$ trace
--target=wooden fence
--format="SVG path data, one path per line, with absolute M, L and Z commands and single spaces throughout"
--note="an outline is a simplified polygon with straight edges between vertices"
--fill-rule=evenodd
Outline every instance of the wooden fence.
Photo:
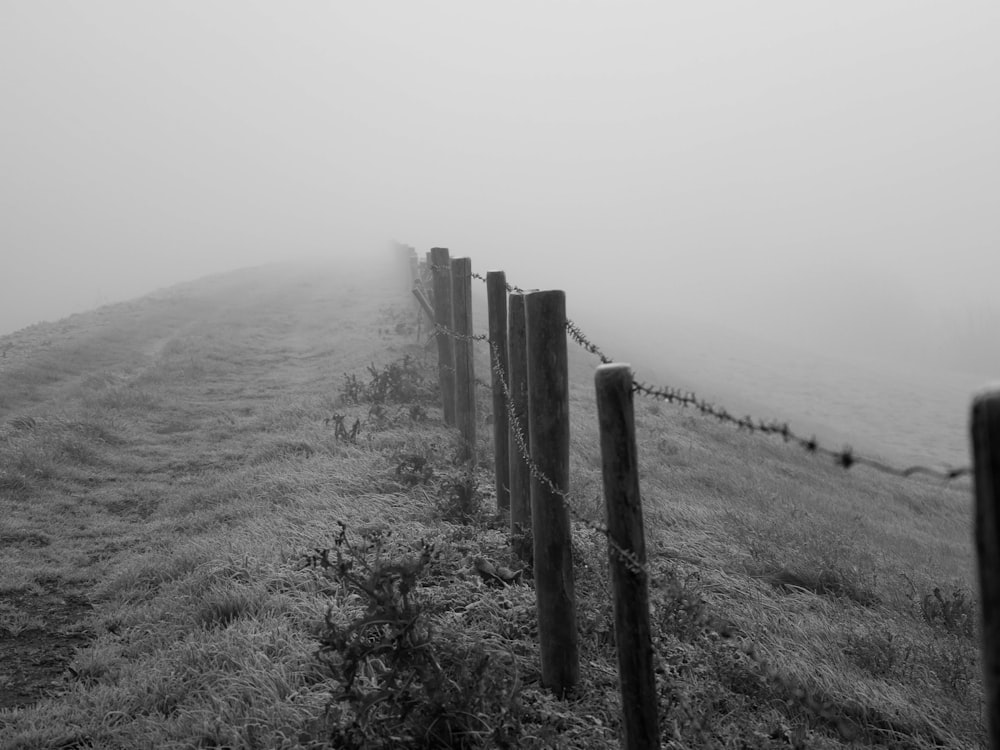
M 498 511 L 509 512 L 513 550 L 534 567 L 543 684 L 560 697 L 569 693 L 580 679 L 568 500 L 569 460 L 568 374 L 565 293 L 557 290 L 508 293 L 504 272 L 491 270 L 487 277 L 494 420 L 495 466 Z M 596 367 L 595 382 L 607 524 L 607 533 L 623 721 L 623 747 L 633 750 L 659 748 L 658 712 L 648 601 L 648 581 L 634 421 L 632 372 L 628 364 L 613 363 Z M 975 397 L 971 411 L 971 436 L 974 466 L 975 536 L 981 599 L 984 682 L 991 747 L 1000 750 L 1000 385 Z M 463 446 L 475 447 L 475 418 L 467 424 L 461 416 L 476 384 L 471 364 L 472 316 L 468 284 L 472 274 L 469 258 L 450 260 L 446 249 L 434 248 L 423 263 L 418 261 L 414 249 L 401 245 L 402 257 L 411 273 L 414 295 L 438 329 L 438 354 L 445 422 L 459 427 Z M 422 289 L 427 278 L 435 280 L 433 309 Z

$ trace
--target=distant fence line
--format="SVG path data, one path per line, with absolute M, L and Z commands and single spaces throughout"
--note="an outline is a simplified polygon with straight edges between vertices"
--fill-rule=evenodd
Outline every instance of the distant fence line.
M 511 514 L 511 542 L 521 558 L 534 564 L 543 684 L 561 697 L 575 686 L 579 673 L 569 515 L 606 537 L 612 583 L 624 731 L 623 747 L 634 750 L 660 747 L 649 619 L 648 590 L 652 578 L 646 560 L 634 424 L 633 395 L 638 394 L 696 408 L 699 412 L 748 431 L 780 436 L 812 453 L 828 456 L 845 470 L 859 464 L 896 477 L 924 475 L 946 481 L 967 475 L 973 476 L 976 502 L 975 531 L 983 624 L 982 646 L 989 737 L 994 750 L 1000 750 L 1000 388 L 985 392 L 973 401 L 971 416 L 974 467 L 944 470 L 921 466 L 898 468 L 854 453 L 849 447 L 836 452 L 795 434 L 786 423 L 737 416 L 690 393 L 635 381 L 630 366 L 614 362 L 565 315 L 565 293 L 557 290 L 528 292 L 507 283 L 502 271 L 490 271 L 485 277 L 473 272 L 468 258 L 450 259 L 446 248 L 434 248 L 421 262 L 412 247 L 397 246 L 408 267 L 414 297 L 431 322 L 439 347 L 439 371 L 446 424 L 458 426 L 464 446 L 475 446 L 475 417 L 448 416 L 476 406 L 468 396 L 477 381 L 472 366 L 456 366 L 454 348 L 440 344 L 450 340 L 469 347 L 476 342 L 488 343 L 493 376 L 495 465 L 498 510 Z M 567 337 L 601 360 L 595 374 L 607 526 L 595 524 L 576 512 L 568 489 L 569 450 Z M 487 283 L 491 335 L 472 334 L 471 305 L 451 306 L 446 290 L 466 297 L 473 277 Z M 768 673 L 768 665 L 750 648 L 745 651 Z M 456 375 L 469 380 L 465 386 L 455 384 Z

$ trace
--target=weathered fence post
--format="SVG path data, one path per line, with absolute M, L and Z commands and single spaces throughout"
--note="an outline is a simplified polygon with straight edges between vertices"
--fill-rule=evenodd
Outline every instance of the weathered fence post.
M 447 248 L 432 248 L 431 252 L 434 290 L 435 324 L 450 329 L 452 325 L 452 313 L 451 282 L 449 252 Z M 437 336 L 439 361 L 438 367 L 442 396 L 443 415 L 445 423 L 450 426 L 455 426 L 455 365 L 454 342 L 451 336 L 439 330 Z
M 992 748 L 1000 750 L 1000 385 L 981 393 L 973 401 L 971 413 L 971 429 L 975 492 L 975 544 L 977 552 L 982 624 L 982 645 L 985 701 L 989 735 Z
M 492 377 L 492 397 L 495 481 L 498 512 L 504 512 L 510 509 L 509 423 L 506 398 L 503 390 L 502 379 L 509 379 L 509 363 L 507 339 L 507 289 L 505 273 L 501 271 L 488 271 L 486 277 L 488 303 L 490 354 Z
M 609 561 L 614 602 L 615 630 L 623 717 L 625 750 L 647 750 L 659 747 L 658 713 L 649 612 L 648 579 L 643 569 L 646 559 L 634 421 L 632 378 L 630 367 L 624 364 L 606 364 L 597 367 L 595 378 L 609 544 Z
M 455 367 L 455 419 L 462 441 L 459 451 L 459 461 L 475 460 L 476 442 L 476 399 L 473 342 L 470 338 L 473 334 L 471 281 L 471 258 L 456 258 L 451 261 L 453 328 L 460 337 L 455 339 L 454 345 Z
M 533 545 L 531 533 L 531 475 L 527 461 L 521 450 L 530 450 L 530 436 L 528 430 L 527 360 L 524 293 L 512 293 L 509 298 L 508 329 L 508 389 L 510 393 L 512 418 L 509 425 L 509 483 L 511 542 L 515 555 L 530 565 L 533 559 Z
M 530 292 L 524 297 L 527 332 L 527 344 L 530 457 L 539 474 L 532 472 L 531 491 L 534 566 L 538 619 L 542 683 L 562 698 L 577 684 L 579 676 L 579 657 L 570 523 L 565 495 L 569 485 L 569 397 L 565 295 L 562 290 Z

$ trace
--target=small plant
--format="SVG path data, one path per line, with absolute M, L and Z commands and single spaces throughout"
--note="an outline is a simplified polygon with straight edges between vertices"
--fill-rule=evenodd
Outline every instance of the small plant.
M 374 429 L 380 431 L 389 428 L 392 424 L 392 417 L 384 403 L 376 402 L 369 407 L 367 418 L 367 423 Z
M 851 633 L 843 652 L 857 664 L 876 677 L 885 677 L 896 671 L 905 669 L 912 661 L 913 651 L 913 644 L 903 644 L 888 629 L 883 632 L 870 631 L 861 634 Z
M 359 404 L 365 402 L 380 406 L 390 403 L 403 403 L 415 401 L 429 395 L 424 385 L 419 362 L 408 354 L 401 359 L 387 364 L 380 369 L 373 363 L 367 367 L 368 377 L 367 383 L 354 374 L 345 374 L 340 396 L 342 401 L 349 404 Z M 411 417 L 416 421 L 417 417 L 411 412 Z
M 361 421 L 357 417 L 349 431 L 345 425 L 346 416 L 342 414 L 337 413 L 325 419 L 324 421 L 326 425 L 333 423 L 335 427 L 335 435 L 336 439 L 351 443 L 356 443 L 358 435 L 360 431 Z
M 338 684 L 331 707 L 334 725 L 330 739 L 335 747 L 349 748 L 438 747 L 460 748 L 516 746 L 520 733 L 519 683 L 512 669 L 497 668 L 504 657 L 479 645 L 462 648 L 454 638 L 437 638 L 429 607 L 421 595 L 420 580 L 439 559 L 432 544 L 422 541 L 418 555 L 390 556 L 388 532 L 375 532 L 359 547 L 348 541 L 346 527 L 342 522 L 333 550 L 318 550 L 309 560 L 339 582 L 341 606 L 360 605 L 360 611 L 346 622 L 342 612 L 328 607 L 318 655 Z
M 966 698 L 980 677 L 980 668 L 977 657 L 977 652 L 963 637 L 951 635 L 941 635 L 924 649 L 924 658 L 942 685 L 960 698 Z
M 682 581 L 673 570 L 668 570 L 659 579 L 659 585 L 650 592 L 652 616 L 658 632 L 665 634 L 669 633 L 683 642 L 694 642 L 707 633 L 714 632 L 725 637 L 732 636 L 733 627 L 730 623 L 713 614 L 692 583 L 698 579 L 698 575 L 689 575 Z
M 410 454 L 402 457 L 395 471 L 396 477 L 403 483 L 408 485 L 425 484 L 433 477 L 434 472 L 428 461 L 425 457 L 415 454 Z
M 417 361 L 409 355 L 405 355 L 401 360 L 389 363 L 380 370 L 373 364 L 369 365 L 368 370 L 371 379 L 366 390 L 366 397 L 372 402 L 378 404 L 389 402 L 406 402 L 414 400 L 418 395 L 423 380 Z
M 975 638 L 976 628 L 976 620 L 975 603 L 970 593 L 960 588 L 953 590 L 950 597 L 945 598 L 939 587 L 935 587 L 931 593 L 924 596 L 920 604 L 920 612 L 925 622 L 935 629 L 941 629 L 950 634 L 962 636 L 970 639 Z
M 341 397 L 344 402 L 350 404 L 359 404 L 364 399 L 366 392 L 365 386 L 355 374 L 344 374 L 344 384 L 341 390 Z
M 465 524 L 473 522 L 482 516 L 482 502 L 478 487 L 478 482 L 473 472 L 469 470 L 463 470 L 446 476 L 440 487 L 441 492 L 436 501 L 436 506 L 441 518 L 449 522 Z

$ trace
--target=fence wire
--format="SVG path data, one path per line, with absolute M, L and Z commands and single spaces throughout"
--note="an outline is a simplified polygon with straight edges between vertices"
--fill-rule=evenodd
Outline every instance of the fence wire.
M 740 417 L 735 415 L 723 406 L 705 400 L 693 392 L 669 386 L 660 386 L 646 383 L 635 378 L 633 385 L 634 392 L 640 395 L 684 407 L 693 407 L 701 414 L 755 434 L 779 436 L 787 443 L 793 443 L 809 453 L 833 459 L 834 464 L 844 469 L 849 469 L 855 466 L 865 466 L 887 475 L 903 478 L 922 476 L 946 482 L 971 475 L 973 471 L 969 465 L 955 468 L 939 468 L 923 465 L 898 467 L 877 459 L 856 453 L 849 445 L 837 450 L 821 445 L 815 435 L 807 438 L 793 431 L 788 422 L 772 419 L 766 420 L 747 415 Z M 591 340 L 573 320 L 567 318 L 566 329 L 571 339 L 587 352 L 597 357 L 604 365 L 616 362 Z M 524 293 L 522 288 L 507 283 L 508 292 Z M 473 272 L 473 277 L 485 282 L 486 277 Z M 440 265 L 433 265 L 434 270 L 445 269 Z
M 605 537 L 610 547 L 634 574 L 646 575 L 647 580 L 652 580 L 649 570 L 634 551 L 623 548 L 611 535 L 610 530 L 605 526 L 585 517 L 575 506 L 576 500 L 570 492 L 559 487 L 551 478 L 546 475 L 532 458 L 525 436 L 524 428 L 515 411 L 506 374 L 503 369 L 498 344 L 485 334 L 469 335 L 460 333 L 444 326 L 438 325 L 435 330 L 441 334 L 448 335 L 456 339 L 487 343 L 491 350 L 491 370 L 495 372 L 503 394 L 510 432 L 513 436 L 519 454 L 533 477 L 551 493 L 559 497 L 574 520 Z
M 503 392 L 510 428 L 519 454 L 533 477 L 551 493 L 559 497 L 574 520 L 605 538 L 611 551 L 620 559 L 632 574 L 644 578 L 648 586 L 669 590 L 678 585 L 674 573 L 669 570 L 657 576 L 635 550 L 623 548 L 613 537 L 607 527 L 583 516 L 575 506 L 576 500 L 570 492 L 557 486 L 532 459 L 524 434 L 524 428 L 515 412 L 507 378 L 502 366 L 498 344 L 485 334 L 466 335 L 437 324 L 434 333 L 474 342 L 486 342 L 491 348 L 491 366 Z M 947 480 L 971 473 L 968 467 L 945 472 L 920 466 L 898 469 L 874 460 L 855 455 L 848 449 L 839 452 L 826 449 L 817 444 L 815 438 L 804 440 L 793 433 L 786 423 L 754 421 L 751 417 L 733 418 L 723 409 L 697 398 L 695 394 L 669 388 L 657 388 L 635 381 L 633 392 L 685 406 L 694 406 L 702 413 L 756 432 L 782 435 L 786 441 L 798 442 L 809 451 L 833 457 L 844 469 L 861 464 L 886 473 L 902 477 L 921 474 Z M 785 676 L 768 661 L 751 638 L 745 636 L 738 646 L 739 650 L 755 663 L 762 677 L 796 695 L 802 707 L 819 718 L 829 719 L 829 712 L 824 701 L 806 691 L 795 680 Z M 731 637 L 730 624 L 711 614 L 707 607 L 700 607 L 695 616 L 698 625 Z M 837 728 L 853 737 L 864 736 L 873 741 L 884 732 L 880 729 L 860 726 L 845 716 L 839 716 Z M 599 357 L 606 364 L 614 361 L 589 340 L 578 326 L 567 320 L 567 331 L 574 340 L 587 351 Z

